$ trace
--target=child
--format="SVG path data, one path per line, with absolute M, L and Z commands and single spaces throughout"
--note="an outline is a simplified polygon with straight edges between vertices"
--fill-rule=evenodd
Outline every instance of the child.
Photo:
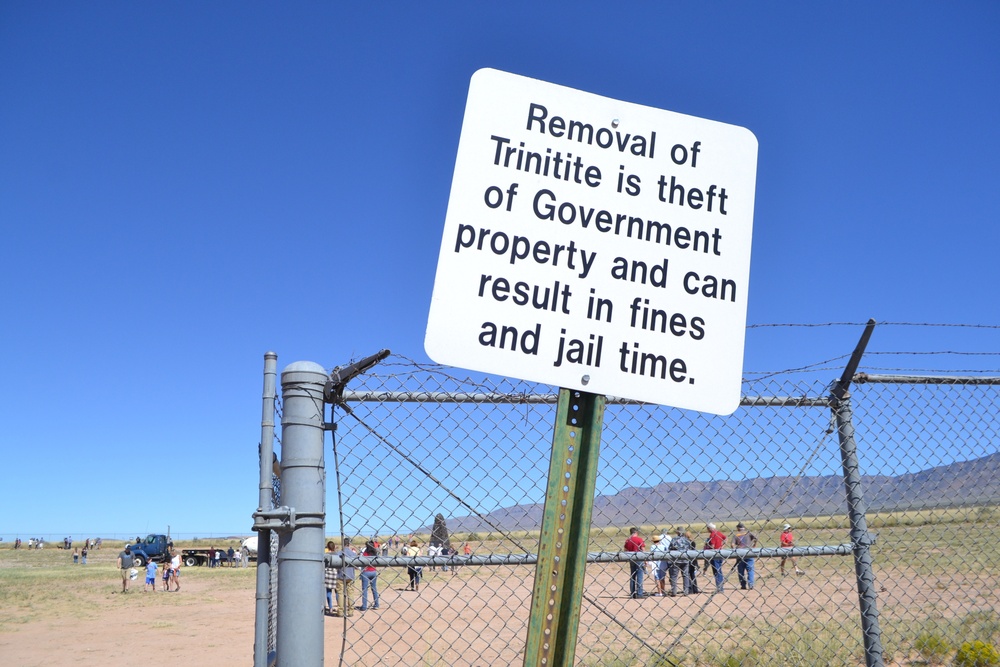
M 162 590 L 169 593 L 169 583 L 171 575 L 171 570 L 169 562 L 165 562 L 163 567 L 162 580 Z
M 146 575 L 144 588 L 144 592 L 151 586 L 154 593 L 156 589 L 155 586 L 156 582 L 157 566 L 155 561 L 150 560 L 146 566 Z

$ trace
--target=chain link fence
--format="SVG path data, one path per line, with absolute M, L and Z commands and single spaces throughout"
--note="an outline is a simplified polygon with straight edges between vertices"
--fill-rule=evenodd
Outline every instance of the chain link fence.
M 646 404 L 609 401 L 605 414 L 575 662 L 582 665 L 864 665 L 865 653 L 841 457 L 826 384 L 764 381 L 745 384 L 741 408 L 726 418 Z M 386 566 L 377 568 L 378 605 L 355 584 L 351 604 L 326 621 L 325 660 L 350 665 L 511 665 L 523 662 L 539 533 L 551 448 L 556 395 L 550 387 L 503 379 L 474 380 L 456 377 L 451 369 L 423 366 L 392 356 L 372 373 L 357 378 L 334 413 L 333 453 L 327 456 L 328 494 L 326 533 L 350 537 L 356 548 L 374 540 Z M 859 375 L 851 401 L 872 547 L 885 665 L 952 663 L 968 641 L 996 645 L 1000 639 L 998 520 L 1000 496 L 998 387 L 988 381 L 912 383 Z M 714 524 L 728 547 L 736 537 L 756 540 L 753 560 L 710 559 L 707 524 Z M 698 554 L 662 560 L 659 549 L 683 547 L 685 534 Z M 639 563 L 644 596 L 630 597 L 630 560 Z M 637 527 L 645 548 L 641 554 L 624 552 L 631 527 Z

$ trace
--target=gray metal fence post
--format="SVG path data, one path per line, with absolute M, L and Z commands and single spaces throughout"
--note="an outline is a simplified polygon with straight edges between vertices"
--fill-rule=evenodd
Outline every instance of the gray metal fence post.
M 263 398 L 260 449 L 259 447 L 260 467 L 259 498 L 258 512 L 271 510 L 273 493 L 272 474 L 277 354 L 269 351 L 265 355 Z M 254 643 L 254 667 L 267 667 L 268 660 L 269 592 L 271 569 L 270 538 L 271 531 L 265 528 L 258 530 L 258 541 L 256 583 L 255 630 Z
M 884 662 L 871 552 L 872 538 L 868 531 L 860 468 L 848 390 L 874 328 L 876 321 L 870 320 L 839 382 L 835 384 L 831 393 L 831 404 L 836 420 L 848 507 L 851 540 L 854 555 L 866 665 L 870 667 L 882 667 Z
M 858 462 L 850 402 L 847 397 L 836 402 L 834 410 L 836 416 L 851 530 L 850 534 L 854 555 L 866 663 L 867 667 L 881 667 L 884 663 L 871 552 L 872 538 L 868 531 L 866 516 L 866 507 L 862 491 L 860 467 Z
M 280 534 L 278 563 L 277 665 L 299 667 L 314 667 L 323 665 L 324 615 L 323 556 L 325 517 L 324 410 L 324 387 L 328 377 L 320 365 L 310 362 L 295 362 L 282 371 L 282 454 L 280 463 L 283 515 L 279 518 L 285 525 Z

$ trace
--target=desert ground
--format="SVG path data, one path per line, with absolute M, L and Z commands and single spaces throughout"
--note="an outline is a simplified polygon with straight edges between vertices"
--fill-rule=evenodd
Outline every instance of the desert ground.
M 0 652 L 4 664 L 32 667 L 70 661 L 76 666 L 129 667 L 152 660 L 191 665 L 252 665 L 256 567 L 184 567 L 180 592 L 143 592 L 142 576 L 122 595 L 115 560 L 121 546 L 108 546 L 91 552 L 88 565 L 73 565 L 69 552 L 52 548 L 35 551 L 0 548 Z M 589 565 L 576 656 L 577 665 L 859 664 L 860 624 L 852 558 L 827 557 L 802 563 L 808 574 L 781 576 L 775 559 L 758 559 L 758 582 L 754 591 L 740 591 L 734 573 L 728 574 L 726 594 L 713 595 L 709 577 L 700 577 L 702 594 L 672 598 L 627 599 L 627 564 Z M 499 568 L 465 567 L 456 573 L 426 570 L 420 592 L 406 591 L 404 571 L 387 569 L 380 574 L 381 609 L 355 612 L 352 618 L 324 618 L 326 665 L 521 665 L 533 574 L 531 566 Z M 948 664 L 958 639 L 975 634 L 993 642 L 1000 637 L 996 567 L 992 571 L 932 567 L 924 560 L 908 568 L 883 568 L 878 575 L 879 601 L 889 665 L 933 664 L 915 650 L 921 633 L 937 633 L 952 646 Z

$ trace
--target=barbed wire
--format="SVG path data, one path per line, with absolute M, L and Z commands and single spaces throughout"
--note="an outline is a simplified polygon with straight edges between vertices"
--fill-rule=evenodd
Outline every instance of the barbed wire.
M 1000 356 L 1000 352 L 976 352 L 954 351 L 949 350 L 945 351 L 873 351 L 865 352 L 866 356 L 911 355 L 915 356 L 938 355 L 975 356 Z
M 746 329 L 787 327 L 792 328 L 811 328 L 845 326 L 866 326 L 869 322 L 827 322 L 823 323 L 771 323 L 747 324 Z M 931 327 L 970 328 L 979 329 L 1000 329 L 1000 325 L 953 323 L 929 323 L 907 322 L 876 322 L 877 326 L 898 326 Z

